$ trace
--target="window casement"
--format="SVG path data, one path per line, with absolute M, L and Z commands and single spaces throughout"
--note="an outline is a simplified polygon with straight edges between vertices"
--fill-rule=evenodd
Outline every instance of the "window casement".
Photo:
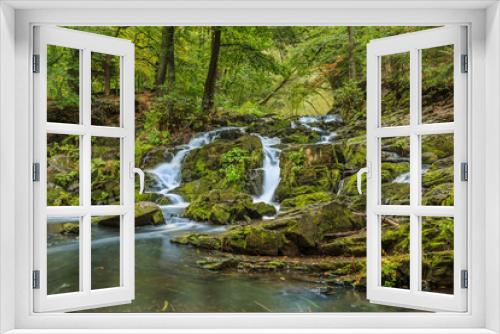
M 454 26 L 433 29 L 390 37 L 371 41 L 367 47 L 367 158 L 368 165 L 367 194 L 367 297 L 371 302 L 437 311 L 466 311 L 467 293 L 465 282 L 467 271 L 467 181 L 466 177 L 467 157 L 467 52 L 465 27 Z M 435 48 L 453 48 L 453 119 L 431 119 L 428 114 L 429 106 L 423 94 L 423 87 L 430 78 L 424 78 L 426 64 L 424 55 L 426 51 Z M 453 253 L 453 290 L 446 293 L 424 288 L 423 283 L 423 266 L 425 253 L 423 228 L 427 224 L 433 224 L 439 229 L 448 224 L 452 226 L 452 249 L 446 249 Z M 425 176 L 425 148 L 431 141 L 445 143 L 453 147 L 453 160 L 442 167 L 453 169 L 453 188 L 444 190 L 452 193 L 453 203 L 425 203 L 423 193 L 423 180 Z M 382 279 L 385 264 L 384 249 L 381 236 L 384 232 L 387 217 L 399 217 L 402 224 L 408 224 L 409 243 L 406 250 L 409 262 L 409 282 L 401 282 L 396 286 L 388 287 Z M 391 140 L 400 141 L 409 146 L 409 188 L 405 188 L 400 194 L 403 204 L 393 205 L 387 198 L 381 182 L 385 158 L 381 149 Z M 391 111 L 384 108 L 384 78 L 390 75 L 383 62 L 390 61 L 390 57 L 400 57 L 408 64 L 397 74 L 408 79 L 409 98 L 398 118 L 390 118 Z
M 35 123 L 34 148 L 34 170 L 35 174 L 34 193 L 35 204 L 34 211 L 34 308 L 35 312 L 79 310 L 130 302 L 134 297 L 134 113 L 134 46 L 130 41 L 56 27 L 43 26 L 35 28 L 33 64 L 34 80 L 34 119 Z M 47 110 L 47 79 L 51 74 L 47 63 L 49 48 L 61 48 L 74 53 L 79 65 L 75 80 L 79 86 L 78 107 L 70 117 L 61 121 Z M 46 276 L 49 261 L 47 231 L 53 222 L 64 217 L 73 219 L 79 235 L 75 261 L 74 283 L 59 293 L 47 294 L 51 278 Z M 92 116 L 92 85 L 91 70 L 94 53 L 118 57 L 120 71 L 117 86 L 120 93 L 114 126 L 95 125 Z M 93 259 L 92 220 L 111 216 L 119 226 L 119 249 L 115 260 L 119 268 L 119 276 L 111 283 L 100 284 L 94 279 L 91 271 Z M 46 195 L 51 185 L 47 170 L 53 167 L 48 157 L 50 149 L 55 154 L 67 154 L 66 159 L 72 159 L 79 178 L 79 196 L 72 203 L 56 203 Z M 94 141 L 105 141 L 112 150 L 114 167 L 119 178 L 115 183 L 118 200 L 103 203 L 95 200 L 96 192 L 92 187 L 94 159 L 99 159 L 98 152 L 93 152 Z M 61 137 L 72 142 L 73 155 L 59 152 L 54 137 Z M 73 73 L 61 73 L 63 77 Z M 49 265 L 55 265 L 56 258 Z

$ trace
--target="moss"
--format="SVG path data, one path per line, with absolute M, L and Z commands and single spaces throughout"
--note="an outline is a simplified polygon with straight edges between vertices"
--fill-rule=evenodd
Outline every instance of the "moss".
M 389 183 L 391 182 L 399 176 L 410 171 L 410 167 L 409 162 L 401 162 L 397 163 L 387 162 L 383 162 L 381 165 L 381 175 L 382 183 Z
M 393 287 L 398 288 L 409 289 L 409 256 L 398 256 L 396 257 L 384 257 L 382 260 L 382 269 L 381 276 L 382 286 L 387 287 Z
M 138 202 L 152 202 L 159 205 L 165 205 L 170 204 L 170 200 L 166 197 L 161 194 L 155 193 L 145 193 L 141 194 L 137 191 L 135 194 L 135 201 Z
M 295 197 L 286 199 L 280 203 L 282 207 L 302 208 L 307 206 L 311 204 L 315 204 L 317 203 L 331 201 L 332 197 L 331 193 L 325 192 L 315 192 L 317 193 L 305 194 L 299 195 Z
M 199 221 L 207 221 L 216 224 L 234 224 L 240 222 L 248 222 L 253 219 L 259 219 L 267 215 L 271 215 L 275 214 L 275 210 L 273 206 L 263 203 L 254 203 L 251 196 L 243 193 L 231 191 L 212 190 L 198 197 L 185 209 L 184 216 L 191 219 Z
M 351 236 L 341 237 L 335 238 L 334 240 L 320 245 L 320 252 L 325 255 L 342 256 L 350 256 L 361 257 L 366 255 L 366 235 L 365 231 L 361 231 Z
M 384 183 L 381 190 L 382 194 L 381 198 L 382 204 L 389 205 L 408 205 L 410 200 L 410 185 L 407 183 Z
M 78 235 L 79 233 L 79 223 L 64 223 L 63 225 L 62 223 L 62 228 L 61 233 L 63 234 L 67 234 Z
M 195 233 L 190 233 L 182 236 L 171 239 L 171 242 L 174 243 L 186 245 L 193 245 L 193 246 L 206 249 L 221 250 L 222 248 L 221 240 L 219 238 L 215 238 L 211 236 Z
M 257 222 L 251 225 L 241 226 L 235 226 L 225 232 L 207 235 L 206 238 L 211 238 L 221 243 L 223 251 L 246 254 L 261 255 L 278 255 L 321 254 L 321 244 L 328 242 L 329 234 L 360 229 L 365 225 L 364 217 L 353 213 L 349 208 L 339 203 L 333 201 L 328 203 L 318 204 L 298 210 L 293 210 L 273 220 Z M 190 242 L 188 237 L 187 243 L 194 244 Z

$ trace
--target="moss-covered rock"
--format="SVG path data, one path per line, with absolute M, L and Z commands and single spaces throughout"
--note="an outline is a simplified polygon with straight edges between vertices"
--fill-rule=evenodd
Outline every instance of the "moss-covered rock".
M 217 139 L 211 143 L 191 152 L 185 159 L 182 169 L 182 184 L 177 191 L 188 200 L 193 201 L 199 196 L 207 193 L 212 190 L 226 190 L 234 192 L 246 192 L 250 194 L 256 194 L 260 189 L 262 182 L 262 174 L 261 170 L 263 157 L 262 144 L 257 136 L 242 134 L 238 133 L 237 139 L 231 139 L 221 138 Z
M 282 255 L 321 254 L 321 244 L 329 239 L 329 234 L 362 229 L 365 217 L 354 213 L 343 204 L 332 201 L 327 203 L 313 205 L 299 210 L 293 210 L 271 221 L 263 221 L 245 226 L 236 226 L 222 233 L 206 235 L 202 234 L 189 234 L 175 240 L 177 242 L 191 244 L 195 246 L 201 245 L 216 245 L 218 250 L 236 253 L 259 255 Z M 207 243 L 206 239 L 213 240 Z
M 141 193 L 137 192 L 135 194 L 135 201 L 138 202 L 152 202 L 159 205 L 165 205 L 170 204 L 170 200 L 168 198 L 161 194 L 157 193 L 148 192 L 140 194 Z
M 263 203 L 254 203 L 252 197 L 247 194 L 238 192 L 230 191 L 213 190 L 206 193 L 202 194 L 189 204 L 184 213 L 184 217 L 199 221 L 206 221 L 215 224 L 234 224 L 240 222 L 249 222 L 255 219 L 260 219 L 264 216 L 271 216 L 276 213 L 273 206 Z
M 183 182 L 190 182 L 206 176 L 212 172 L 217 171 L 224 167 L 224 155 L 232 150 L 238 149 L 242 159 L 245 163 L 246 169 L 255 169 L 261 167 L 262 163 L 262 146 L 260 140 L 257 136 L 249 135 L 241 135 L 237 140 L 220 138 L 198 149 L 191 151 L 189 155 L 185 158 L 182 169 L 182 178 Z M 236 156 L 234 160 L 238 158 Z
M 341 256 L 349 256 L 362 257 L 366 255 L 366 232 L 362 230 L 352 235 L 341 237 L 336 237 L 331 241 L 320 244 L 320 252 L 326 255 Z
M 312 204 L 315 204 L 323 202 L 327 202 L 332 200 L 332 193 L 326 192 L 315 192 L 317 193 L 312 193 L 300 194 L 295 197 L 286 199 L 281 202 L 281 208 L 302 208 Z

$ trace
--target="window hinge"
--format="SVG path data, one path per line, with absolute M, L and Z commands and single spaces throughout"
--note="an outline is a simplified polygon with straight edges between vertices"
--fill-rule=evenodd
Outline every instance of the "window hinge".
M 468 270 L 462 270 L 461 273 L 461 288 L 463 289 L 467 289 L 468 287 Z
M 38 163 L 33 163 L 33 168 L 32 173 L 33 181 L 37 182 L 40 181 L 40 164 Z
M 32 65 L 33 73 L 39 73 L 40 71 L 40 55 L 34 54 L 33 57 L 32 61 Z
M 461 54 L 461 72 L 464 73 L 468 73 L 468 56 L 467 54 L 463 54 L 462 56 Z
M 40 271 L 38 270 L 33 270 L 32 277 L 32 288 L 35 289 L 40 289 Z
M 468 163 L 466 162 L 462 162 L 461 165 L 461 181 L 468 181 L 468 175 L 469 174 L 468 167 Z

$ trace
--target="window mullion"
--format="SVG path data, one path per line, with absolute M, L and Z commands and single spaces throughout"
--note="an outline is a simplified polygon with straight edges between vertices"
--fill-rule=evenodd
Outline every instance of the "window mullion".
M 80 278 L 82 283 L 81 290 L 85 292 L 90 292 L 91 288 L 91 218 L 90 214 L 91 198 L 91 136 L 89 131 L 91 122 L 91 52 L 85 48 L 82 52 L 81 79 L 81 108 L 82 121 L 85 131 L 82 137 L 81 164 L 81 179 L 80 184 L 82 191 L 82 205 L 85 209 L 85 213 L 82 220 L 80 246 L 81 251 L 80 272 Z
M 419 290 L 421 282 L 420 267 L 420 259 L 421 255 L 420 246 L 420 218 L 416 213 L 416 209 L 420 203 L 421 184 L 420 180 L 421 166 L 420 140 L 417 129 L 420 122 L 420 58 L 418 49 L 412 49 L 410 52 L 410 126 L 411 130 L 410 139 L 410 205 L 411 209 L 410 222 L 410 290 L 414 292 Z

